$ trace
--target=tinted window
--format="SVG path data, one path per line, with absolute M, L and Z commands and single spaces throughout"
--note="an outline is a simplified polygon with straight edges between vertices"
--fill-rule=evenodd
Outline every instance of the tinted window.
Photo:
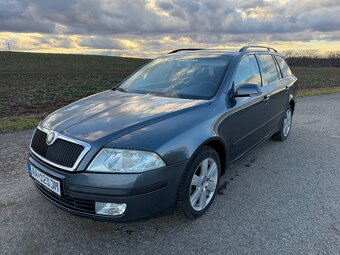
M 258 65 L 256 59 L 254 55 L 250 55 L 243 58 L 240 63 L 235 74 L 234 83 L 235 90 L 243 84 L 256 84 L 261 87 L 261 78 Z
M 258 56 L 258 57 L 261 67 L 261 69 L 264 79 L 266 85 L 269 84 L 270 84 L 278 80 L 279 78 L 278 69 L 277 71 L 276 65 L 272 56 L 273 55 L 266 55 L 262 54 Z
M 276 56 L 275 57 L 278 63 L 282 73 L 283 77 L 287 77 L 291 75 L 292 75 L 292 73 L 289 67 L 286 62 L 282 57 Z
M 225 69 L 232 57 L 223 55 L 203 55 L 181 56 L 171 56 L 158 58 L 145 66 L 139 70 L 129 78 L 122 83 L 120 87 L 128 92 L 134 93 L 153 94 L 163 96 L 197 99 L 208 99 L 214 96 L 217 91 Z

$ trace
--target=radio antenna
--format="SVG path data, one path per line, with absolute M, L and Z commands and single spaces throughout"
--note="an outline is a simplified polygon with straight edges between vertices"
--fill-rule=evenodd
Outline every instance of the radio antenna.
M 254 33 L 251 38 L 251 39 L 248 44 L 249 47 L 254 38 L 255 34 L 256 33 Z

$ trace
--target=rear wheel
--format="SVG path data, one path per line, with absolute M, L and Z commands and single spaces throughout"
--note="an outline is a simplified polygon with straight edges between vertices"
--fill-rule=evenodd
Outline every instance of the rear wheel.
M 287 109 L 283 118 L 280 125 L 280 131 L 275 134 L 274 134 L 272 138 L 275 140 L 282 141 L 286 140 L 290 132 L 292 123 L 292 109 L 290 105 Z
M 198 218 L 206 212 L 214 200 L 220 177 L 221 169 L 220 160 L 216 151 L 209 147 L 205 146 L 197 153 L 193 157 L 188 165 L 185 173 L 182 179 L 177 199 L 179 209 L 187 218 L 192 219 Z

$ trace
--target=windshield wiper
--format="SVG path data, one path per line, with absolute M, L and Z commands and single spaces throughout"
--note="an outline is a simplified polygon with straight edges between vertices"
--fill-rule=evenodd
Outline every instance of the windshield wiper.
M 115 90 L 125 93 L 127 93 L 127 91 L 120 87 L 114 87 L 113 90 Z

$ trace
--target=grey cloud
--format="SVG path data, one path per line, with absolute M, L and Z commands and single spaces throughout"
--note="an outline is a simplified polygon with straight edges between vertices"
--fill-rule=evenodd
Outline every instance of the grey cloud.
M 269 4 L 269 3 L 262 0 L 250 0 L 246 1 L 243 2 L 241 1 L 238 2 L 238 6 L 242 9 L 250 9 L 256 7 L 261 7 L 268 6 Z
M 0 31 L 28 32 L 32 32 L 53 33 L 55 27 L 55 23 L 53 22 L 42 20 L 37 19 L 38 13 L 31 7 L 30 2 L 25 0 L 18 2 L 19 1 L 0 0 Z
M 118 40 L 110 38 L 96 37 L 97 38 L 89 37 L 84 37 L 86 38 L 82 38 L 78 43 L 79 46 L 91 48 L 100 49 L 101 49 L 122 50 L 126 48 Z
M 164 10 L 166 11 L 170 11 L 174 9 L 174 5 L 170 2 L 166 1 L 162 2 L 160 2 L 158 3 L 158 7 L 159 7 Z
M 312 0 L 292 0 L 286 5 L 281 5 L 276 1 L 269 2 L 262 0 L 237 1 L 225 0 L 156 0 L 155 4 L 158 9 L 149 8 L 146 1 L 138 1 L 128 0 L 120 1 L 98 0 L 77 0 L 38 0 L 34 1 L 24 0 L 0 0 L 0 31 L 25 32 L 36 32 L 48 34 L 73 34 L 84 35 L 86 39 L 82 39 L 77 43 L 81 46 L 91 48 L 124 50 L 124 45 L 112 38 L 116 37 L 133 38 L 151 38 L 146 40 L 152 48 L 163 47 L 155 42 L 155 39 L 169 34 L 172 38 L 187 37 L 191 38 L 194 42 L 219 45 L 223 41 L 240 43 L 248 41 L 249 36 L 254 33 L 262 40 L 267 39 L 279 41 L 286 41 L 294 39 L 302 41 L 307 41 L 322 37 L 328 40 L 337 40 L 333 33 L 337 34 L 340 29 L 340 0 L 326 0 L 322 1 Z M 259 18 L 254 15 L 260 8 L 265 11 Z M 87 39 L 87 35 L 97 35 L 96 39 Z M 64 46 L 71 45 L 64 40 Z M 168 15 L 162 15 L 164 11 Z
M 296 22 L 305 26 L 314 31 L 336 31 L 340 29 L 340 18 L 339 14 L 340 10 L 340 5 L 334 7 L 330 10 L 331 9 L 327 9 L 315 10 L 308 13 L 304 13 L 298 16 Z
M 17 19 L 10 19 L 2 22 L 0 18 L 0 31 L 27 32 L 51 33 L 53 33 L 54 29 L 55 29 L 55 25 L 51 23 L 43 23 L 35 21 L 31 21 L 28 23 L 25 19 L 19 18 L 15 18 Z

